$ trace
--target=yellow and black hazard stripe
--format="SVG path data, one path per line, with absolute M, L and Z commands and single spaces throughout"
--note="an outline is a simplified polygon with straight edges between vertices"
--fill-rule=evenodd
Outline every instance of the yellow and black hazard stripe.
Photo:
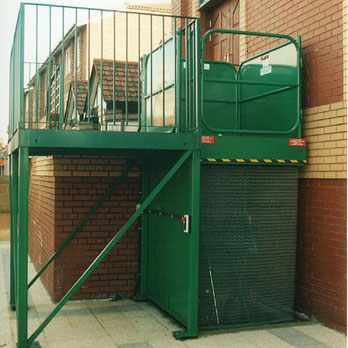
M 242 163 L 263 164 L 268 164 L 272 163 L 281 164 L 306 164 L 307 162 L 306 160 L 288 159 L 256 159 L 234 158 L 203 158 L 202 157 L 201 162 L 216 163 Z

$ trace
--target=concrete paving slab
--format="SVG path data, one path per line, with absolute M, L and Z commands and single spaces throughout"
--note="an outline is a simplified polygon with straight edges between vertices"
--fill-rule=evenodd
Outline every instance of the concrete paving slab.
M 334 331 L 319 324 L 308 323 L 308 326 L 302 323 L 290 325 L 234 330 L 219 332 L 201 333 L 198 338 L 181 341 L 173 339 L 172 332 L 181 328 L 177 322 L 149 302 L 135 302 L 131 300 L 112 301 L 108 300 L 70 301 L 37 338 L 43 348 L 93 348 L 97 347 L 106 348 L 342 348 L 346 347 L 346 337 Z M 16 336 L 16 326 L 15 313 L 8 308 L 9 289 L 9 242 L 0 242 L 0 347 L 15 348 Z M 30 309 L 28 313 L 28 324 L 29 332 L 33 332 L 52 310 L 55 307 L 42 284 L 39 280 L 32 288 L 30 292 Z M 29 263 L 30 277 L 36 273 L 31 262 Z

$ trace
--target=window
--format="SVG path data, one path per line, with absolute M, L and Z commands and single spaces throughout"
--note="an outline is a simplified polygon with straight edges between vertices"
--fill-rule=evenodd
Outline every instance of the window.
M 71 69 L 71 50 L 69 49 L 67 49 L 65 53 L 65 64 L 64 62 L 65 68 L 65 74 L 66 74 L 70 73 Z

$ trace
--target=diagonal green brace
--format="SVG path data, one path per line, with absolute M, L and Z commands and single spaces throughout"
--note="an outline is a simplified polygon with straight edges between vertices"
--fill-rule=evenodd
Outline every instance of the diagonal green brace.
M 192 153 L 192 151 L 186 151 L 157 185 L 136 211 L 106 246 L 87 269 L 75 283 L 72 287 L 60 301 L 54 309 L 29 338 L 27 344 L 29 347 L 65 304 L 74 294 L 105 257 L 122 237 L 136 220 L 149 205 L 178 170 L 189 157 Z
M 74 230 L 63 242 L 60 246 L 29 283 L 28 286 L 28 290 L 32 286 L 41 275 L 47 268 L 55 259 L 65 248 L 70 242 L 74 237 L 82 228 L 96 211 L 98 210 L 105 201 L 112 194 L 119 184 L 123 181 L 130 171 L 135 165 L 134 163 L 130 163 L 125 169 L 120 177 L 117 177 L 116 179 L 109 188 L 99 200 L 90 210 L 80 222 Z

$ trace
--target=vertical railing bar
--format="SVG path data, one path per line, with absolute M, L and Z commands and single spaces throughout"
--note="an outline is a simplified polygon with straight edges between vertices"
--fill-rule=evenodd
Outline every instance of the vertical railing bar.
M 100 106 L 101 124 L 101 128 L 103 129 L 103 88 L 103 10 L 99 11 L 101 12 L 101 61 L 100 84 L 101 92 L 100 97 Z
M 115 97 L 116 99 L 115 80 L 115 62 L 116 56 L 115 52 L 116 46 L 115 42 L 116 38 L 116 33 L 115 14 L 116 13 L 114 10 L 113 15 L 113 126 L 115 126 L 116 122 L 116 111 L 115 106 L 116 108 L 116 104 Z
M 13 48 L 12 48 L 10 56 L 10 68 L 9 77 L 10 75 L 9 82 L 9 120 L 8 118 L 9 126 L 9 140 L 12 136 L 13 132 L 13 117 L 14 119 L 13 112 L 13 99 L 14 101 L 13 94 Z
M 47 81 L 47 106 L 46 125 L 46 129 L 48 125 L 48 123 L 51 117 L 51 112 L 50 114 L 51 108 L 51 83 L 50 85 L 51 77 L 52 64 L 51 49 L 51 32 L 52 22 L 51 11 L 51 7 L 49 7 L 49 59 L 47 77 L 48 77 Z
M 35 42 L 36 58 L 35 62 L 36 66 L 36 78 L 35 93 L 36 100 L 35 119 L 35 124 L 36 128 L 38 127 L 39 113 L 39 77 L 38 58 L 38 21 L 39 23 L 38 16 L 38 5 L 36 5 L 36 27 L 35 32 L 36 38 Z
M 18 121 L 22 128 L 24 125 L 24 72 L 25 40 L 25 29 L 24 31 L 25 23 L 25 5 L 21 3 L 20 8 L 21 13 L 20 17 L 21 21 L 20 20 L 19 47 L 19 88 L 20 92 L 19 99 L 20 103 L 19 104 L 19 119 L 17 119 L 17 123 L 18 123 Z
M 201 58 L 200 53 L 201 55 L 200 46 L 200 20 L 196 18 L 196 26 L 195 30 L 196 41 L 196 45 L 195 49 L 196 53 L 196 82 L 195 80 L 196 86 L 196 93 L 195 100 L 196 110 L 195 121 L 196 119 L 195 126 L 197 130 L 200 127 L 199 120 L 201 109 L 201 98 L 202 98 L 200 86 L 203 81 L 201 80 L 200 69 L 203 69 L 203 67 L 200 62 L 201 62 Z
M 59 113 L 58 128 L 60 129 L 62 128 L 62 124 L 64 108 L 64 93 L 65 63 L 65 53 L 64 32 L 64 25 L 65 27 L 64 18 L 65 14 L 64 7 L 62 7 L 62 62 L 60 72 L 60 78 L 59 99 Z M 54 117 L 56 118 L 55 114 Z
M 51 119 L 50 121 L 50 125 L 56 126 L 56 115 L 58 108 L 57 103 L 57 99 L 60 98 L 60 86 L 59 89 L 59 94 L 57 97 L 57 70 L 55 66 L 54 73 L 54 106 L 53 123 Z M 59 83 L 60 85 L 61 77 L 59 79 Z M 60 70 L 59 72 L 60 76 L 61 76 L 61 72 Z M 61 70 L 63 68 L 59 69 Z M 60 106 L 59 107 L 60 109 Z
M 195 44 L 195 38 L 194 31 L 195 29 L 194 22 L 191 22 L 190 29 L 190 38 L 191 36 L 190 45 L 190 55 L 192 63 L 192 66 L 190 70 L 190 77 L 191 75 L 190 81 L 191 99 L 190 97 L 192 107 L 190 108 L 191 112 L 190 125 L 190 133 L 192 129 L 193 129 L 195 121 L 193 117 L 194 114 L 195 116 L 195 106 L 194 102 L 195 88 L 194 80 L 195 82 L 195 76 L 194 71 L 195 73 L 196 59 L 194 50 Z
M 187 33 L 188 31 L 188 20 L 189 19 L 185 18 L 185 126 L 187 129 L 188 123 L 188 79 L 188 37 Z
M 16 127 L 17 127 L 16 122 L 18 122 L 16 114 L 15 100 L 16 96 L 16 87 L 15 87 L 17 83 L 17 76 L 16 72 L 17 68 L 17 37 L 18 25 L 16 28 L 16 32 L 14 40 L 15 40 L 14 44 L 13 55 L 13 69 L 12 73 L 13 79 L 13 84 L 12 88 L 13 92 L 13 105 L 12 111 L 13 115 L 12 124 L 12 128 L 13 132 L 15 131 Z M 24 125 L 20 125 L 21 127 Z
M 192 40 L 191 36 L 192 26 L 190 25 L 188 29 L 188 49 L 189 47 L 188 54 L 188 62 L 189 60 L 188 69 L 189 88 L 188 92 L 189 100 L 189 127 L 191 127 L 193 122 L 192 117 L 192 106 L 193 108 L 192 101 L 192 68 L 191 63 L 193 62 L 192 57 Z
M 140 15 L 138 12 L 138 64 L 137 68 L 138 76 L 138 113 L 138 128 L 139 130 L 140 122 L 140 103 L 141 105 L 140 98 L 140 37 L 141 33 L 140 28 Z
M 77 87 L 78 89 L 77 76 L 77 56 L 78 52 L 77 29 L 77 25 L 78 11 L 76 7 L 75 10 L 75 19 L 74 38 L 74 80 L 75 78 L 74 85 L 74 92 L 75 102 L 74 100 L 75 108 L 74 116 L 75 120 L 75 126 L 77 123 L 77 117 L 78 111 L 77 109 L 78 105 L 77 101 L 78 95 Z
M 153 98 L 152 94 L 153 90 L 153 61 L 152 42 L 152 16 L 150 13 L 150 73 L 151 71 L 150 78 L 150 91 L 151 115 L 150 122 L 152 128 L 153 125 Z
M 177 131 L 178 123 L 178 116 L 177 118 L 178 113 L 178 109 L 179 105 L 177 105 L 177 77 L 176 79 L 177 69 L 176 65 L 177 63 L 177 44 L 176 21 L 177 17 L 175 15 L 174 17 L 174 42 L 174 116 L 175 128 L 175 132 Z
M 90 9 L 88 9 L 88 22 L 87 37 L 88 35 L 87 42 L 88 47 L 87 58 L 87 79 L 88 83 L 87 96 L 87 109 L 88 125 L 90 122 L 90 77 L 89 79 L 90 73 Z
M 28 129 L 31 121 L 31 100 L 30 95 L 31 93 L 30 88 L 31 90 L 30 83 L 31 69 L 31 65 L 33 64 L 29 63 L 29 81 L 28 86 L 29 84 L 28 99 L 28 127 Z
M 126 48 L 125 46 L 126 52 L 126 58 L 125 73 L 125 77 L 126 81 L 125 82 L 126 87 L 125 96 L 125 103 L 126 121 L 126 126 L 128 126 L 128 12 L 126 12 Z
M 163 119 L 162 121 L 164 127 L 165 125 L 165 37 L 164 33 L 165 23 L 165 18 L 163 15 L 162 20 L 162 106 Z

